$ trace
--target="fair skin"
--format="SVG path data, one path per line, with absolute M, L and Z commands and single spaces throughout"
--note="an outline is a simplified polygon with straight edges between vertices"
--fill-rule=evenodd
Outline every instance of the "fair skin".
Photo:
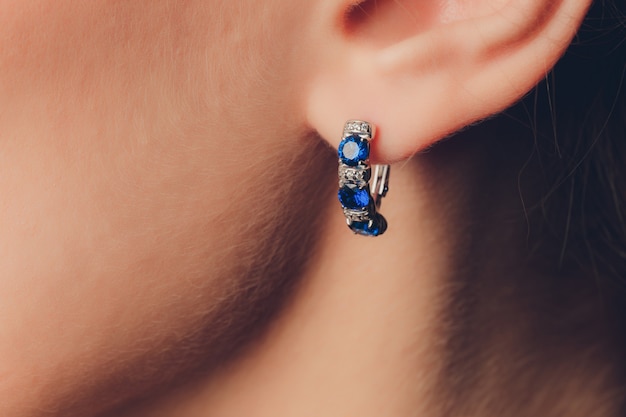
M 383 1 L 350 12 L 350 1 L 244 1 L 57 2 L 23 1 L 0 2 L 0 101 L 0 194 L 0 268 L 0 414 L 21 417 L 82 415 L 139 416 L 377 416 L 438 415 L 438 384 L 446 364 L 443 351 L 449 325 L 441 320 L 450 298 L 451 283 L 471 246 L 461 230 L 485 237 L 494 248 L 518 249 L 511 236 L 524 236 L 523 223 L 493 229 L 493 215 L 514 208 L 515 197 L 504 184 L 516 178 L 514 166 L 524 159 L 502 160 L 502 179 L 487 185 L 480 167 L 493 140 L 410 158 L 455 130 L 506 108 L 531 88 L 557 60 L 571 40 L 590 2 L 567 0 L 547 3 L 542 0 L 407 2 Z M 375 240 L 354 236 L 347 229 L 336 200 L 336 160 L 328 146 L 336 147 L 347 118 L 370 120 L 379 128 L 373 147 L 373 161 L 394 164 L 390 192 L 381 209 L 391 224 L 388 233 Z M 598 364 L 594 362 L 573 372 L 567 387 L 553 388 L 551 399 L 533 403 L 535 416 L 549 404 L 566 404 L 553 415 L 593 415 L 606 380 L 585 373 Z M 516 264 L 516 256 L 500 256 L 494 265 L 487 254 L 477 260 L 488 276 Z M 579 358 L 574 349 L 544 360 Z M 489 407 L 474 406 L 472 413 L 487 415 Z M 498 386 L 492 379 L 480 387 Z

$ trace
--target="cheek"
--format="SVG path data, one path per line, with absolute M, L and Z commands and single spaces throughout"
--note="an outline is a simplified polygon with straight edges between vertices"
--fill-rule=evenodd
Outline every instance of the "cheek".
M 25 19 L 11 26 L 27 34 L 9 60 L 1 60 L 0 89 L 6 93 L 0 103 L 0 168 L 0 191 L 12 197 L 0 203 L 0 254 L 0 349 L 0 392 L 12 395 L 14 403 L 30 404 L 32 391 L 51 408 L 69 396 L 78 404 L 107 404 L 185 375 L 192 367 L 212 365 L 237 349 L 245 339 L 257 332 L 295 280 L 315 238 L 315 220 L 334 191 L 335 157 L 314 137 L 303 132 L 291 75 L 292 62 L 269 44 L 272 39 L 298 39 L 287 35 L 300 19 L 259 15 L 252 9 L 244 19 L 240 2 L 224 2 L 222 15 L 185 10 L 149 20 L 144 12 L 106 8 L 97 11 L 95 1 L 84 16 L 76 9 L 49 14 L 47 19 Z M 211 28 L 196 37 L 184 32 L 195 18 Z M 284 27 L 246 27 L 257 16 L 259 21 L 287 22 Z M 143 27 L 143 33 L 132 34 L 132 27 Z M 138 3 L 121 2 L 134 10 Z M 202 44 L 212 45 L 202 54 Z
M 42 390 L 52 403 L 67 395 L 91 405 L 124 398 L 117 388 L 125 386 L 124 396 L 138 394 L 159 384 L 184 377 L 192 367 L 209 367 L 235 351 L 263 325 L 297 278 L 316 237 L 314 227 L 326 201 L 334 201 L 336 160 L 332 152 L 320 144 L 318 138 L 279 126 L 265 126 L 264 131 L 242 132 L 237 127 L 216 125 L 210 129 L 219 138 L 230 138 L 230 144 L 206 137 L 184 144 L 165 138 L 130 149 L 125 144 L 85 141 L 83 135 L 59 145 L 24 146 L 23 140 L 1 163 L 14 168 L 0 179 L 0 188 L 11 190 L 12 200 L 4 204 L 0 221 L 0 252 L 9 255 L 0 259 L 0 334 L 0 375 L 17 375 L 17 383 L 3 380 L 4 388 L 28 394 L 32 378 L 46 383 Z M 133 385 L 126 379 L 134 374 Z M 273 145 L 265 135 L 282 146 Z

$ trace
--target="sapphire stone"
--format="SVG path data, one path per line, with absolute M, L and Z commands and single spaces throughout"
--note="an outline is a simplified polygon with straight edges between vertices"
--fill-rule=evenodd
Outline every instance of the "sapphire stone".
M 345 138 L 340 142 L 338 150 L 338 156 L 344 164 L 351 166 L 355 166 L 362 162 L 367 160 L 369 156 L 369 143 L 357 135 L 352 135 Z
M 352 222 L 351 226 L 350 226 L 353 231 L 358 234 L 368 236 L 378 236 L 380 233 L 380 229 L 374 221 L 373 227 L 369 227 L 369 222 Z
M 377 214 L 375 219 L 372 223 L 371 228 L 368 221 L 362 222 L 352 222 L 350 226 L 351 230 L 357 234 L 368 236 L 378 236 L 382 234 L 386 231 L 387 227 L 387 223 L 385 219 L 379 214 Z
M 340 201 L 343 207 L 350 209 L 356 210 L 360 210 L 366 208 L 370 203 L 371 197 L 367 189 L 360 189 L 357 185 L 353 184 L 346 184 L 339 190 L 338 195 Z

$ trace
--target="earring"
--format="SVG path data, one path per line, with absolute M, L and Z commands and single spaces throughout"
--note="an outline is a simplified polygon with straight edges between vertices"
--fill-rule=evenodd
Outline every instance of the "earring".
M 338 197 L 349 227 L 356 234 L 368 236 L 380 236 L 387 230 L 387 220 L 376 210 L 380 207 L 381 199 L 387 194 L 390 169 L 390 165 L 375 165 L 371 168 L 369 163 L 370 143 L 374 136 L 373 126 L 366 122 L 355 120 L 350 120 L 345 123 L 342 139 L 338 147 L 339 167 L 339 188 Z

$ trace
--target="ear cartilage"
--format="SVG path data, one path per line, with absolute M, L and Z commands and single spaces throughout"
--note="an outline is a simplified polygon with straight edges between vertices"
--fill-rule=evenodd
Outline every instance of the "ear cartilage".
M 380 207 L 381 200 L 387 194 L 390 169 L 389 165 L 369 165 L 370 143 L 374 136 L 374 129 L 370 123 L 358 120 L 348 120 L 344 126 L 343 136 L 338 148 L 339 166 L 339 189 L 338 196 L 349 228 L 356 234 L 367 236 L 380 236 L 387 230 L 387 220 L 377 211 Z

